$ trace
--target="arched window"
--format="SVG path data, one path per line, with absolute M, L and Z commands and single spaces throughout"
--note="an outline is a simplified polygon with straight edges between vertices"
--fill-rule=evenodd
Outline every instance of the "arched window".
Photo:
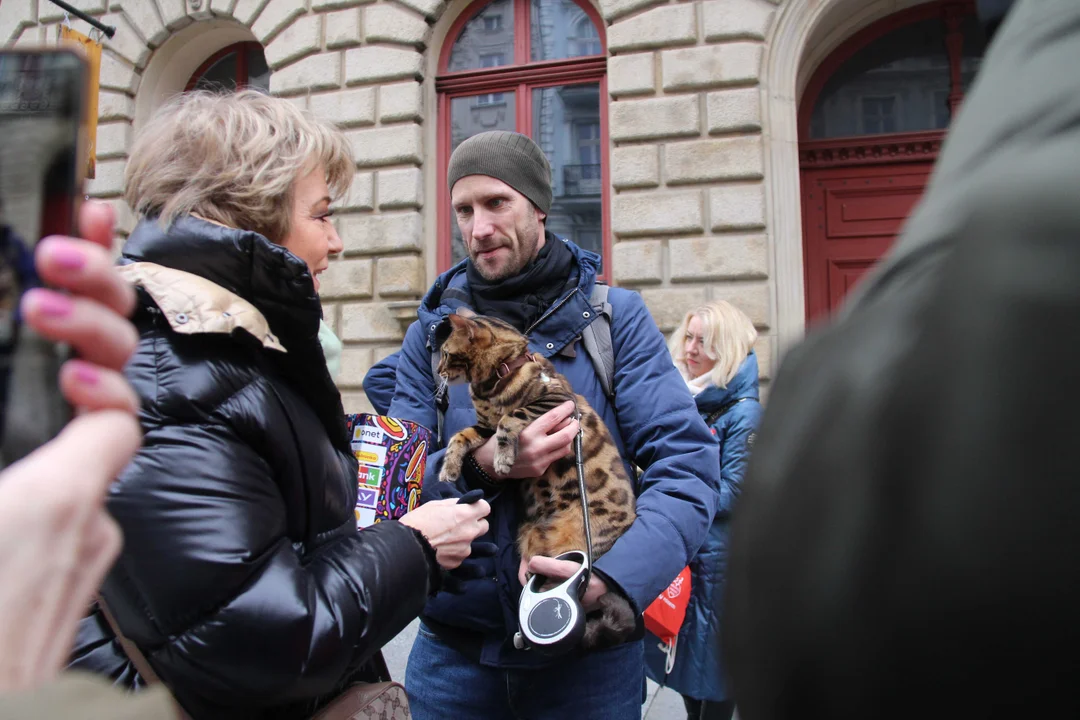
M 869 135 L 930 131 L 947 128 L 978 68 L 985 49 L 984 35 L 968 2 L 944 3 L 936 14 L 895 28 L 860 46 L 849 46 L 849 52 L 840 52 L 818 71 L 804 101 L 811 100 L 811 110 L 803 137 L 812 140 Z
M 230 90 L 248 88 L 269 92 L 270 71 L 261 44 L 252 41 L 236 43 L 220 50 L 205 61 L 193 74 L 184 91 L 199 89 L 218 90 Z
M 547 229 L 603 256 L 607 266 L 608 243 L 607 134 L 605 45 L 601 18 L 586 0 L 481 0 L 470 6 L 452 26 L 441 55 L 436 87 L 439 94 L 439 150 L 438 265 L 442 271 L 466 256 L 464 245 L 449 208 L 449 192 L 446 186 L 446 168 L 451 152 L 467 137 L 489 130 L 515 130 L 531 136 L 545 152 L 552 167 L 553 203 L 547 222 Z

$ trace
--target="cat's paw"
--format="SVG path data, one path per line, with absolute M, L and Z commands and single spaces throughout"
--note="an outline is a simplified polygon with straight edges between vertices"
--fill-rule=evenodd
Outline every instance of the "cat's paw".
M 444 482 L 454 482 L 461 476 L 463 463 L 463 454 L 448 451 L 445 455 L 439 475 L 439 481 Z
M 501 431 L 496 434 L 496 447 L 493 459 L 493 468 L 496 474 L 500 476 L 504 476 L 508 475 L 517 459 L 517 445 L 516 438 L 511 439 L 507 433 Z
M 598 599 L 599 612 L 590 613 L 582 643 L 583 649 L 590 651 L 608 648 L 625 642 L 636 628 L 636 616 L 627 599 L 609 591 Z
M 504 476 L 508 475 L 512 468 L 516 459 L 515 454 L 508 448 L 498 447 L 495 452 L 493 462 L 493 469 L 498 476 Z

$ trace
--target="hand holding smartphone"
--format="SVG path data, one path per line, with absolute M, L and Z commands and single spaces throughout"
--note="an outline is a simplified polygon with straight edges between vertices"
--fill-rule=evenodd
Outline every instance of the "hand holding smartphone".
M 14 462 L 55 436 L 72 415 L 57 382 L 60 367 L 69 354 L 65 345 L 47 340 L 24 325 L 19 302 L 27 291 L 43 285 L 35 266 L 34 251 L 39 239 L 51 235 L 74 235 L 85 162 L 84 117 L 88 82 L 86 61 L 77 52 L 63 48 L 0 51 L 0 469 Z

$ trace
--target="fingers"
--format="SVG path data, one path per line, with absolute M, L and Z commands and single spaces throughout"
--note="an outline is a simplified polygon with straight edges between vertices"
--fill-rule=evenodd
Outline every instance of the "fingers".
M 126 317 L 132 313 L 136 299 L 134 289 L 118 273 L 107 250 L 87 241 L 71 238 L 53 236 L 42 240 L 35 252 L 35 263 L 39 274 L 46 284 L 71 291 L 75 295 L 85 296 Z
M 528 576 L 527 578 L 529 564 L 526 558 L 522 557 L 519 566 L 518 576 L 519 582 L 523 587 L 527 584 Z
M 598 600 L 609 591 L 606 584 L 596 573 L 592 573 L 585 592 L 581 599 L 583 607 L 588 611 L 596 608 Z
M 542 415 L 531 423 L 529 427 L 534 433 L 546 435 L 572 415 L 574 411 L 574 403 L 571 401 L 567 401 Z
M 454 500 L 441 501 L 456 505 L 458 522 L 466 523 L 471 520 L 475 520 L 487 527 L 487 520 L 483 519 L 487 517 L 490 513 L 490 504 L 485 500 L 479 499 L 474 502 L 462 504 Z
M 581 564 L 569 561 L 555 559 L 543 556 L 533 556 L 528 563 L 528 570 L 533 574 L 539 574 L 552 578 L 565 579 L 570 577 L 581 568 Z
M 562 429 L 548 436 L 550 444 L 553 448 L 559 448 L 571 445 L 580 428 L 580 424 L 577 420 L 571 419 Z
M 122 369 L 134 350 L 139 337 L 133 325 L 121 316 L 92 300 L 69 296 L 46 289 L 33 289 L 24 294 L 21 305 L 22 311 L 28 324 L 41 335 L 53 341 L 71 344 L 82 358 L 92 363 L 116 370 Z
M 573 441 L 579 430 L 579 422 L 571 419 L 564 428 L 552 434 L 543 437 L 535 442 L 535 451 L 540 460 L 537 464 L 545 469 L 553 462 L 571 453 Z
M 97 202 L 84 202 L 80 208 L 79 223 L 80 234 L 88 240 L 106 249 L 111 248 L 113 241 L 113 233 L 115 221 L 114 212 L 111 206 L 105 203 Z
M 134 414 L 139 411 L 139 401 L 137 395 L 122 374 L 79 360 L 69 360 L 60 370 L 60 386 L 64 396 L 71 405 L 82 411 L 92 411 L 108 409 L 119 410 Z
M 131 414 L 114 410 L 104 410 L 74 418 L 56 438 L 36 450 L 12 468 L 26 463 L 26 476 L 31 478 L 41 491 L 69 497 L 71 501 L 81 504 L 102 503 L 108 486 L 130 461 L 141 444 L 141 432 L 138 422 Z

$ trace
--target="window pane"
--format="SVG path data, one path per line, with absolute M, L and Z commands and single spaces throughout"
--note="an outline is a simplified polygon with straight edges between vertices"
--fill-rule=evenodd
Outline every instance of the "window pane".
M 243 47 L 228 53 L 221 58 L 199 77 L 195 85 L 195 89 L 205 89 L 219 92 L 235 90 L 239 81 L 248 87 L 269 93 L 270 70 L 265 59 L 263 48 L 255 43 L 245 44 Z M 245 53 L 247 71 L 245 77 L 238 77 L 240 69 L 239 52 Z
M 584 10 L 571 0 L 532 0 L 530 24 L 531 60 L 536 61 L 561 59 L 603 54 L 599 34 L 595 26 Z
M 447 71 L 451 72 L 508 65 L 514 62 L 513 11 L 513 0 L 495 0 L 467 22 L 454 44 L 451 54 Z
M 516 130 L 515 94 L 511 91 L 452 98 L 450 102 L 451 140 L 451 152 L 459 146 L 465 139 L 482 132 L 494 130 Z M 456 263 L 466 257 L 466 250 L 456 223 L 451 217 L 451 253 L 452 263 Z
M 220 91 L 225 90 L 231 91 L 235 89 L 236 83 L 237 61 L 237 52 L 230 52 L 222 57 L 209 68 L 196 82 L 195 89 L 202 90 Z
M 985 53 L 987 44 L 985 33 L 976 16 L 972 15 L 965 18 L 962 30 L 964 38 L 962 49 L 961 72 L 961 86 L 964 92 L 968 92 L 978 70 L 981 65 L 982 58 Z
M 894 132 L 908 132 L 947 128 L 949 113 L 938 106 L 943 97 L 947 98 L 950 86 L 944 24 L 940 18 L 932 18 L 890 32 L 854 54 L 826 83 L 814 107 L 811 123 L 811 138 L 826 138 Z
M 602 212 L 601 190 L 603 181 L 601 167 L 600 96 L 598 83 L 533 89 L 533 137 L 546 154 L 552 167 L 553 202 L 546 225 L 547 229 L 559 236 L 568 238 L 585 249 L 601 254 L 602 246 L 601 224 Z
M 249 47 L 247 52 L 248 70 L 247 87 L 259 90 L 269 94 L 269 84 L 271 72 L 266 62 L 264 53 L 262 48 L 254 45 Z

